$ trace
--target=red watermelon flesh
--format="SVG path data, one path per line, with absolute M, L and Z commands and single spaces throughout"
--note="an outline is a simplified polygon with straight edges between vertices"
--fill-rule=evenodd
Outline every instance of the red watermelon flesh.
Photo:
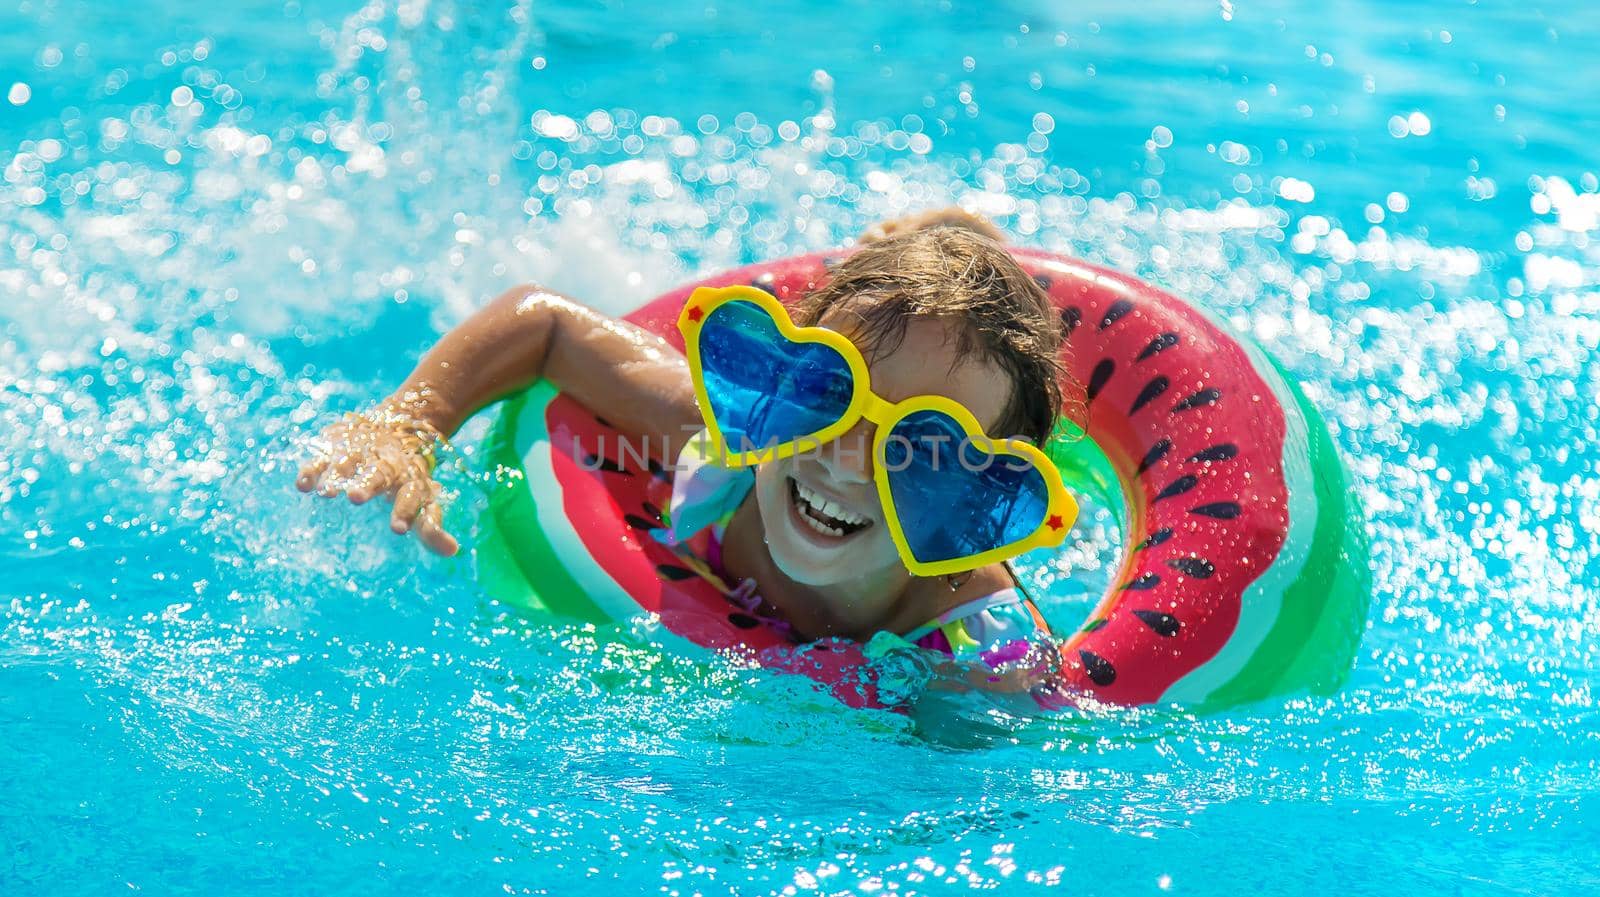
M 1156 701 L 1176 680 L 1217 654 L 1235 631 L 1243 592 L 1277 557 L 1289 525 L 1287 491 L 1281 469 L 1285 427 L 1283 406 L 1240 345 L 1193 307 L 1149 285 L 1109 270 L 1032 253 L 1018 253 L 1050 294 L 1068 332 L 1066 357 L 1070 392 L 1088 408 L 1087 431 L 1122 475 L 1132 528 L 1120 575 L 1086 624 L 1063 645 L 1066 685 L 1111 702 L 1133 704 Z

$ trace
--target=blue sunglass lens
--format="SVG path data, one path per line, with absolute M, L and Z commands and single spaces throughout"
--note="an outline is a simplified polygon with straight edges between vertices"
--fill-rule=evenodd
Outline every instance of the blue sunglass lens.
M 770 448 L 816 432 L 840 420 L 848 409 L 853 392 L 853 375 L 846 360 L 837 350 L 819 343 L 799 343 L 785 338 L 768 312 L 756 303 L 735 300 L 719 306 L 706 316 L 700 335 L 699 352 L 703 380 L 714 417 L 729 449 L 738 452 Z
M 1017 457 L 991 455 L 969 442 L 959 422 L 941 411 L 916 411 L 899 421 L 885 440 L 882 461 L 907 545 L 918 562 L 930 563 L 977 555 L 1028 538 L 1044 521 L 1050 504 L 1046 473 Z

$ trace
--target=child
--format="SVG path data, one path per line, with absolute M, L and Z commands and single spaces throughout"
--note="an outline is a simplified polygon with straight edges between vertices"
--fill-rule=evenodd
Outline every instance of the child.
M 369 414 L 349 417 L 323 432 L 323 453 L 300 471 L 298 488 L 362 503 L 382 494 L 393 498 L 392 530 L 414 533 L 432 550 L 450 556 L 458 544 L 442 527 L 438 485 L 431 476 L 430 448 L 483 407 L 544 377 L 676 468 L 668 541 L 703 546 L 710 566 L 725 582 L 740 583 L 764 617 L 787 627 L 802 641 L 836 636 L 865 642 L 883 630 L 951 655 L 977 650 L 994 666 L 1017 656 L 1008 646 L 1039 644 L 1050 633 L 1004 562 L 946 575 L 914 576 L 898 553 L 873 479 L 872 424 L 864 419 L 817 449 L 738 470 L 710 464 L 692 434 L 703 425 L 686 358 L 662 338 L 536 286 L 510 290 L 439 341 L 397 392 Z M 1019 437 L 1041 446 L 1052 431 L 1060 402 L 1060 323 L 1046 294 L 1000 245 L 997 232 L 986 222 L 953 209 L 879 225 L 863 237 L 863 246 L 833 269 L 829 281 L 792 309 L 794 324 L 836 330 L 858 347 L 867 362 L 872 392 L 891 402 L 932 393 L 966 407 L 990 437 Z M 949 514 L 950 508 L 924 508 L 917 513 Z

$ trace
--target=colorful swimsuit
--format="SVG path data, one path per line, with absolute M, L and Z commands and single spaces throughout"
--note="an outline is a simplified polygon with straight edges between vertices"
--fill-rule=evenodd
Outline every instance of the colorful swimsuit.
M 749 469 L 730 469 L 708 461 L 704 453 L 705 439 L 695 437 L 681 451 L 666 516 L 666 528 L 653 533 L 737 605 L 781 631 L 791 631 L 787 623 L 759 613 L 762 601 L 751 578 L 733 585 L 720 560 L 725 527 L 754 485 L 754 472 Z M 1050 639 L 1050 630 L 1032 601 L 1019 588 L 1007 588 L 955 607 L 900 638 L 914 645 L 963 660 L 980 659 L 992 668 L 1023 658 L 1034 644 Z

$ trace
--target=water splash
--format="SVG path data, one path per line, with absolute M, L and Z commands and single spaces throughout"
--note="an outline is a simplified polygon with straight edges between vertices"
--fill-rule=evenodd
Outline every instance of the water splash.
M 280 56 L 249 51 L 196 9 L 174 15 L 181 43 L 131 25 L 134 43 L 71 39 L 70 9 L 28 4 L 7 57 L 27 60 L 0 127 L 0 431 L 0 719 L 19 736 L 0 748 L 0 795 L 30 813 L 6 821 L 6 881 L 132 883 L 164 892 L 279 889 L 291 879 L 273 856 L 294 853 L 324 892 L 399 886 L 565 893 L 597 876 L 629 890 L 953 890 L 1074 883 L 1081 888 L 1308 891 L 1336 873 L 1350 890 L 1575 891 L 1598 883 L 1556 858 L 1585 855 L 1596 817 L 1594 668 L 1600 655 L 1597 318 L 1596 179 L 1562 146 L 1516 158 L 1443 96 L 1391 101 L 1362 81 L 1392 82 L 1522 24 L 1463 13 L 1450 42 L 1431 24 L 1410 56 L 1326 21 L 1284 23 L 1283 31 L 1325 34 L 1294 68 L 1250 48 L 1275 32 L 1247 6 L 1189 21 L 1236 58 L 1145 63 L 1152 24 L 1112 13 L 1023 29 L 998 12 L 936 34 L 926 86 L 890 77 L 872 109 L 860 96 L 879 77 L 848 38 L 831 61 L 799 49 L 751 87 L 613 106 L 635 76 L 603 73 L 618 41 L 680 85 L 674 45 L 705 47 L 712 25 L 610 30 L 579 12 L 374 1 L 349 14 L 290 3 L 261 26 Z M 951 201 L 994 216 L 1022 241 L 1118 266 L 1204 301 L 1285 361 L 1334 423 L 1371 519 L 1379 597 L 1351 687 L 1335 698 L 1301 698 L 1202 719 L 1161 708 L 1022 722 L 992 713 L 972 746 L 930 747 L 911 720 L 845 711 L 791 679 L 662 651 L 649 629 L 598 629 L 515 617 L 478 594 L 465 563 L 440 563 L 387 534 L 378 509 L 308 504 L 290 488 L 297 435 L 386 391 L 438 332 L 511 283 L 536 279 L 617 312 L 702 271 L 838 243 L 883 216 Z M 1553 63 L 1536 53 L 1479 61 L 1508 72 L 1500 116 L 1561 137 L 1562 122 L 1532 118 Z M 1084 542 L 1037 575 L 1092 586 L 1116 536 L 1093 519 Z M 465 533 L 482 504 L 473 478 L 452 472 Z M 1338 158 L 1379 139 L 1412 148 L 1360 167 Z M 1220 95 L 1248 107 L 1215 135 L 1202 130 Z M 1404 156 L 1456 140 L 1478 161 Z M 1048 87 L 1126 101 L 1053 106 Z M 1190 116 L 1145 84 L 1169 83 L 1201 111 Z M 1327 130 L 1300 134 L 1287 125 L 1302 103 Z M 1203 882 L 1189 859 L 1202 848 L 1215 866 Z M 1451 172 L 1425 184 L 1403 165 Z M 1000 59 L 1030 75 L 1013 86 Z

